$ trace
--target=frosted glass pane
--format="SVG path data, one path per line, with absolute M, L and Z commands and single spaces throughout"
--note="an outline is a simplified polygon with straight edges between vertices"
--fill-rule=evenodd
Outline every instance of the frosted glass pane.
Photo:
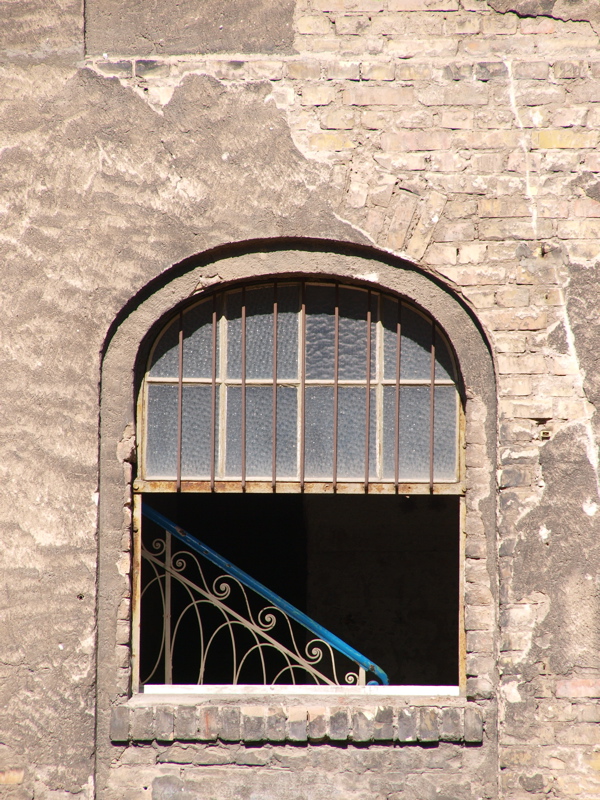
M 333 463 L 333 387 L 312 387 L 306 387 L 305 410 L 305 477 L 309 480 L 331 480 Z
M 211 454 L 211 426 L 212 410 L 211 406 L 212 386 L 183 386 L 182 427 L 182 465 L 181 470 L 182 478 L 210 478 Z M 218 419 L 218 393 L 216 399 L 216 419 Z
M 177 385 L 149 384 L 148 389 L 146 454 L 146 478 L 175 478 L 177 473 L 178 407 L 178 389 Z
M 381 467 L 378 460 L 377 413 L 377 393 L 375 389 L 371 389 L 370 396 L 370 418 L 369 451 L 369 478 L 372 480 L 379 480 L 381 477 Z
M 271 478 L 272 464 L 272 387 L 246 387 L 246 478 Z
M 435 343 L 436 355 L 436 363 L 435 374 L 436 380 L 445 379 L 455 380 L 455 373 L 453 361 L 451 357 L 450 352 L 444 340 L 440 334 L 436 332 L 436 339 Z
M 178 378 L 179 364 L 178 348 L 179 332 L 179 318 L 177 317 L 165 331 L 157 343 L 152 358 L 152 364 L 148 374 L 152 377 L 163 377 Z
M 277 289 L 278 315 L 278 327 L 277 362 L 278 379 L 298 379 L 298 351 L 299 329 L 299 308 L 300 294 L 298 285 L 280 285 Z
M 183 373 L 184 377 L 207 378 L 212 378 L 212 314 L 213 304 L 212 299 L 200 304 L 184 314 L 183 321 Z
M 356 380 L 366 380 L 367 322 L 368 293 L 366 291 L 340 288 L 339 293 L 339 368 L 338 375 L 339 379 Z
M 402 386 L 400 392 L 400 457 L 399 480 L 404 481 L 424 481 L 429 479 L 430 388 L 426 386 Z
M 365 451 L 366 389 L 357 387 L 340 387 L 338 391 L 338 467 L 337 472 L 339 480 L 364 480 L 365 470 Z
M 225 476 L 231 478 L 239 478 L 241 475 L 241 423 L 242 419 L 241 408 L 241 387 L 228 387 L 226 398 L 226 441 L 225 464 Z
M 277 479 L 298 478 L 298 454 L 297 450 L 298 428 L 297 389 L 286 387 L 277 387 Z
M 434 429 L 434 480 L 439 481 L 454 481 L 457 477 L 456 471 L 457 417 L 457 392 L 453 386 L 444 386 L 435 388 Z
M 396 386 L 384 386 L 383 391 L 383 407 L 382 446 L 382 476 L 383 480 L 395 480 L 395 444 L 397 436 L 396 403 Z
M 246 374 L 247 378 L 264 379 L 273 379 L 273 286 L 268 286 L 246 291 Z
M 229 378 L 241 379 L 241 322 L 242 292 L 240 291 L 229 292 L 225 296 L 225 313 L 227 320 L 227 368 L 226 373 Z
M 402 329 L 401 356 L 401 379 L 429 379 L 431 372 L 431 353 L 432 327 L 429 321 L 403 304 L 401 317 Z
M 382 295 L 381 302 L 381 308 L 383 332 L 384 368 L 384 378 L 388 380 L 396 380 L 396 360 L 397 338 L 398 302 Z
M 306 379 L 334 379 L 334 359 L 335 325 L 334 321 L 335 305 L 335 287 L 307 285 L 305 290 L 306 308 Z

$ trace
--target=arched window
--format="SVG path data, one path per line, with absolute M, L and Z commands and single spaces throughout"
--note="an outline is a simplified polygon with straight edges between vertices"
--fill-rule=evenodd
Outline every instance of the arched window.
M 232 288 L 209 296 L 181 311 L 160 334 L 154 347 L 144 385 L 144 423 L 143 478 L 149 481 L 193 482 L 193 491 L 300 490 L 327 483 L 336 492 L 396 492 L 400 484 L 424 484 L 431 490 L 458 483 L 458 398 L 453 358 L 443 333 L 430 317 L 397 297 L 364 287 L 320 282 L 289 281 Z
M 461 408 L 454 357 L 443 331 L 427 313 L 399 297 L 373 287 L 322 280 L 283 279 L 210 291 L 177 312 L 154 341 L 140 394 L 141 442 L 137 490 L 144 495 L 145 515 L 142 538 L 140 678 L 141 684 L 254 683 L 363 683 L 458 684 L 460 433 Z

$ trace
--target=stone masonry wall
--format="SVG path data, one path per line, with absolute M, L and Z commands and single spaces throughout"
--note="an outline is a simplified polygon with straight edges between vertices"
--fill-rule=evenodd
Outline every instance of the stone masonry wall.
M 598 422 L 600 375 L 596 336 L 600 304 L 597 276 L 600 229 L 600 67 L 597 7 L 583 0 L 297 0 L 292 16 L 293 46 L 206 54 L 153 47 L 86 52 L 81 4 L 22 0 L 4 5 L 1 45 L 0 242 L 3 312 L 0 352 L 3 379 L 1 644 L 0 797 L 15 800 L 108 797 L 368 797 L 409 800 L 438 797 L 593 798 L 600 792 L 600 644 Z M 96 581 L 99 383 L 107 333 L 129 301 L 184 259 L 232 242 L 301 237 L 374 246 L 416 265 L 451 289 L 472 309 L 492 350 L 498 389 L 498 462 L 490 464 L 481 425 L 487 410 L 473 397 L 468 422 L 467 548 L 465 561 L 467 702 L 486 708 L 484 746 L 459 741 L 358 743 L 207 742 L 170 733 L 169 708 L 161 710 L 161 727 L 130 743 L 95 741 L 96 706 L 122 708 L 129 674 L 129 496 L 116 512 L 123 531 L 122 558 L 116 566 L 124 595 L 113 618 L 113 641 L 95 641 L 95 606 L 110 591 Z M 497 474 L 497 569 L 482 568 L 487 539 L 480 511 L 490 470 Z M 112 690 L 95 691 L 96 645 L 115 675 Z M 132 457 L 114 442 L 104 444 L 121 473 Z M 118 422 L 130 441 L 134 424 L 133 410 Z

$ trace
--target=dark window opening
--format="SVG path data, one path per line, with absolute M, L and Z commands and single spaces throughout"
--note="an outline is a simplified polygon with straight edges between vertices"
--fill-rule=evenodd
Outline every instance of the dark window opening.
M 459 496 L 404 496 L 297 494 L 154 493 L 146 496 L 149 504 L 382 667 L 394 685 L 458 685 L 459 668 Z M 264 683 L 259 656 L 251 636 L 238 646 L 249 654 L 238 680 L 233 680 L 227 635 L 215 636 L 199 680 L 200 638 L 197 611 L 188 585 L 170 580 L 166 602 L 164 574 L 154 562 L 143 561 L 140 655 L 141 683 L 207 684 Z M 145 551 L 159 554 L 165 547 L 165 534 L 159 527 L 144 519 L 142 541 Z M 206 602 L 201 608 L 205 632 L 211 630 L 210 614 L 218 628 L 219 611 Z M 172 645 L 172 667 L 169 675 L 165 671 L 165 634 Z M 293 680 L 284 672 L 278 683 L 315 683 L 298 673 Z M 185 576 L 184 558 L 172 563 Z M 177 543 L 177 551 L 186 551 L 185 545 Z

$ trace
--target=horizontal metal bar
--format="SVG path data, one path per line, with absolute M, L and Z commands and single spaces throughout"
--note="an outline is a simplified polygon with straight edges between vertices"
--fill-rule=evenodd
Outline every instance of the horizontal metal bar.
M 201 385 L 212 386 L 212 378 L 203 378 L 183 377 L 183 385 Z M 429 379 L 405 379 L 400 379 L 399 386 L 431 386 Z M 178 378 L 168 378 L 146 377 L 147 384 L 157 384 L 178 385 Z M 272 387 L 274 382 L 270 379 L 248 378 L 245 382 L 247 386 L 259 386 Z M 334 379 L 306 379 L 305 386 L 334 386 Z M 337 380 L 340 386 L 367 386 L 366 380 L 350 379 L 341 379 Z M 278 386 L 299 387 L 301 383 L 300 379 L 280 378 L 276 381 Z M 242 379 L 230 378 L 222 379 L 217 376 L 216 383 L 231 386 L 242 386 Z M 397 386 L 395 379 L 383 379 L 379 380 L 373 376 L 370 381 L 371 386 L 383 385 L 390 386 Z M 450 379 L 442 378 L 435 378 L 435 386 L 456 386 L 455 382 Z
M 134 486 L 135 492 L 171 492 L 175 490 L 176 479 L 136 479 Z M 181 484 L 181 492 L 209 492 L 213 490 L 209 479 L 184 479 Z M 265 476 L 265 479 L 250 479 L 246 481 L 246 493 L 273 493 L 272 480 Z M 398 493 L 407 495 L 414 494 L 430 494 L 430 489 L 428 480 L 422 482 L 406 483 L 398 483 Z M 434 483 L 433 493 L 441 495 L 461 495 L 465 493 L 465 485 L 461 482 L 453 483 Z M 218 493 L 241 493 L 241 480 L 227 479 L 214 481 L 214 491 Z M 364 482 L 358 478 L 355 482 L 337 482 L 336 494 L 364 494 Z M 303 492 L 310 494 L 318 493 L 323 494 L 333 493 L 332 482 L 306 481 Z M 387 482 L 369 482 L 368 494 L 396 494 L 396 484 L 391 480 Z M 276 493 L 301 493 L 301 485 L 299 481 L 278 479 L 276 485 Z
M 150 507 L 147 503 L 142 502 L 142 514 L 186 544 L 193 550 L 204 557 L 274 605 L 304 627 L 361 667 L 377 676 L 383 685 L 389 685 L 389 679 L 385 672 L 367 658 L 317 622 L 224 558 L 180 527 L 164 516 Z

